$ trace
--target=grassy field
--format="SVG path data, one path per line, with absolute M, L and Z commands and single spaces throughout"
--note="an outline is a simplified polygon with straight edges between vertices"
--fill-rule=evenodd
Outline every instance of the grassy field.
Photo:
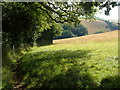
M 83 20 L 82 23 L 88 30 L 89 35 L 90 34 L 94 34 L 92 33 L 99 31 L 104 31 L 105 32 L 110 31 L 110 29 L 105 27 L 107 26 L 108 27 L 107 23 L 103 22 L 105 21 L 97 20 L 95 21 Z
M 37 47 L 32 48 L 32 50 L 28 52 L 24 52 L 24 56 L 22 57 L 20 62 L 19 65 L 20 66 L 18 70 L 17 74 L 19 77 L 21 86 L 24 86 L 24 88 L 75 88 L 115 88 L 120 86 L 118 82 L 119 79 L 118 74 L 118 31 L 114 31 L 112 32 L 103 33 L 101 34 L 89 35 L 81 37 L 77 37 L 68 39 L 54 40 L 54 44 L 52 45 Z

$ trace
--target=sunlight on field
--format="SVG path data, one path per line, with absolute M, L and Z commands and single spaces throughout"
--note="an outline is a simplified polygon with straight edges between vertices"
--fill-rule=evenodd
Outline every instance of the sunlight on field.
M 32 52 L 40 51 L 44 50 L 43 51 L 49 50 L 53 50 L 66 49 L 70 50 L 83 49 L 96 49 L 109 50 L 108 48 L 110 48 L 110 50 L 115 50 L 114 49 L 114 48 L 118 49 L 118 31 L 114 31 L 112 32 L 108 32 L 100 34 L 89 35 L 80 37 L 70 38 L 66 39 L 54 40 L 54 44 L 52 45 L 47 46 L 43 46 L 39 48 L 38 47 L 34 47 Z
M 109 87 L 109 86 L 113 87 L 117 87 L 119 86 L 115 84 L 116 82 L 116 77 L 118 74 L 118 31 L 112 31 L 114 32 L 109 32 L 101 34 L 90 35 L 86 36 L 60 40 L 54 40 L 54 44 L 52 45 L 45 46 L 39 47 L 35 47 L 31 49 L 33 50 L 27 53 L 26 53 L 23 59 L 23 65 L 25 69 L 25 71 L 23 68 L 22 72 L 25 72 L 31 68 L 31 72 L 35 72 L 36 78 L 39 79 L 39 74 L 43 74 L 44 76 L 44 78 L 42 78 L 43 82 L 46 81 L 45 84 L 41 82 L 43 85 L 42 87 L 46 86 L 47 87 L 70 87 L 71 85 L 76 88 L 76 84 L 77 82 L 77 87 L 84 87 L 84 82 L 86 86 L 87 84 L 86 88 L 89 87 L 97 87 L 101 85 L 101 82 L 105 84 L 106 85 L 104 79 L 109 81 L 106 86 L 103 85 L 105 87 Z M 24 77 L 25 83 L 27 79 L 29 82 L 29 77 L 32 77 L 32 73 L 28 76 L 25 75 Z M 24 63 L 29 64 L 26 66 L 31 66 L 28 68 L 29 67 L 25 67 Z M 30 85 L 32 85 L 33 84 L 29 84 L 28 87 L 35 87 Z M 32 69 L 34 64 L 37 65 Z M 64 86 L 65 83 L 63 82 L 67 82 L 66 86 Z M 36 67 L 37 71 L 33 71 Z M 35 82 L 37 81 L 33 79 L 31 79 Z M 73 84 L 71 83 L 69 83 L 73 81 Z M 59 83 L 64 83 L 60 85 Z M 32 67 L 31 64 L 31 63 L 33 63 Z M 54 81 L 52 84 L 51 81 Z M 81 78 L 81 80 L 78 79 Z M 74 75 L 75 73 L 75 77 Z M 82 80 L 83 78 L 83 82 Z

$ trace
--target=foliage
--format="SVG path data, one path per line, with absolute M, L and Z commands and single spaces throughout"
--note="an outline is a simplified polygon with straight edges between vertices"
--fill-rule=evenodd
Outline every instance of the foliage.
M 39 35 L 36 41 L 38 47 L 39 46 L 48 45 L 53 43 L 53 38 L 56 36 L 61 35 L 61 34 L 63 30 L 62 25 L 59 23 L 54 23 L 56 22 L 52 23 L 52 27 L 51 25 L 50 29 L 45 30 L 42 32 L 41 33 L 40 37 Z
M 108 25 L 107 29 L 108 28 L 112 30 L 110 31 L 117 30 L 118 30 L 118 25 L 114 23 L 109 21 L 110 20 L 104 20 Z
M 104 33 L 104 31 L 97 31 L 95 32 L 93 33 L 95 34 Z
M 75 35 L 79 36 L 83 36 L 88 34 L 88 31 L 86 27 L 81 24 L 80 24 L 76 26 L 75 30 L 72 30 Z
M 61 35 L 59 36 L 54 37 L 54 39 L 56 39 L 69 38 L 74 37 L 87 35 L 88 33 L 88 31 L 86 27 L 81 24 L 76 25 L 78 26 L 74 26 L 74 24 L 70 23 L 72 24 L 68 23 L 64 23 L 62 27 L 63 27 L 63 31 Z
M 54 2 L 40 3 L 43 7 L 47 9 L 46 11 L 44 8 L 44 12 L 45 10 L 46 12 L 50 17 L 51 19 L 57 22 L 63 23 L 66 22 L 72 22 L 70 21 L 75 22 L 79 22 L 78 17 L 82 17 L 85 16 L 87 18 L 92 18 L 97 10 L 96 6 L 97 7 L 100 9 L 104 8 L 105 7 L 106 7 L 105 14 L 108 15 L 109 15 L 109 13 L 112 7 L 118 6 L 120 4 L 117 2 L 108 2 L 104 1 L 106 2 Z M 53 12 L 54 16 L 55 15 L 54 17 L 49 14 L 49 11 Z
M 9 46 L 13 47 L 13 45 L 16 49 L 16 47 L 20 47 L 22 43 L 23 44 L 26 44 L 32 46 L 34 41 L 35 36 L 34 35 L 34 34 L 39 31 L 38 30 L 43 28 L 44 29 L 49 27 L 48 23 L 44 23 L 43 21 L 45 21 L 49 20 L 46 15 L 42 12 L 41 13 L 40 15 L 40 10 L 38 14 L 36 6 L 38 4 L 34 3 L 21 3 L 13 2 L 11 3 L 4 3 L 3 6 L 3 37 L 4 39 L 3 44 L 7 43 L 8 45 L 9 43 Z M 45 19 L 42 15 L 43 13 L 45 17 L 46 16 L 46 17 Z M 37 20 L 38 18 L 38 22 Z

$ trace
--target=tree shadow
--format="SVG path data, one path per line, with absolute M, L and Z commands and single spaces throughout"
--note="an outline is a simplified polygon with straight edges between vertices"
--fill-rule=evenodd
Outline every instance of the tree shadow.
M 42 86 L 40 87 L 39 87 L 39 83 L 36 87 L 41 88 L 96 88 L 97 86 L 97 85 L 92 77 L 89 73 L 86 73 L 88 72 L 81 69 L 82 70 L 80 70 L 73 65 L 71 68 L 66 71 L 66 73 L 56 75 L 56 76 L 51 79 L 47 80 L 44 81 Z
M 24 81 L 24 85 L 26 85 L 28 89 L 29 88 L 36 88 L 34 87 L 43 88 L 45 87 L 50 88 L 87 88 L 96 87 L 97 85 L 98 84 L 94 83 L 94 80 L 87 71 L 88 67 L 87 67 L 84 65 L 86 61 L 90 59 L 92 57 L 88 54 L 92 51 L 88 50 L 78 50 L 74 51 L 66 50 L 60 50 L 56 51 L 43 51 L 32 54 L 29 54 L 25 55 L 21 61 L 20 68 L 18 72 L 18 76 L 19 74 L 23 83 Z
M 114 76 L 109 76 L 103 79 L 102 79 L 101 83 L 100 88 L 111 88 L 111 90 L 114 88 L 120 88 L 120 75 L 116 75 Z
M 99 87 L 98 84 L 95 80 L 91 74 L 89 74 L 87 70 L 90 68 L 85 65 L 85 64 L 91 57 L 89 53 L 93 52 L 90 50 L 73 50 L 75 51 L 67 50 L 58 50 L 56 51 L 42 51 L 40 52 L 27 54 L 22 57 L 19 63 L 18 69 L 17 70 L 17 74 L 16 74 L 21 80 L 22 85 L 21 86 L 22 90 L 24 88 L 46 88 L 85 88 L 83 89 L 92 88 L 90 89 L 95 88 L 101 89 L 106 88 L 119 88 L 120 84 L 119 82 L 120 78 L 119 76 L 109 77 L 104 78 L 101 82 L 101 84 Z
M 78 50 L 74 51 L 66 50 L 59 50 L 57 51 L 48 51 L 50 52 L 46 51 L 43 51 L 32 54 L 28 54 L 22 57 L 24 58 L 21 60 L 21 65 L 20 65 L 22 68 L 24 72 L 25 69 L 25 73 L 30 72 L 28 71 L 33 71 L 41 66 L 43 66 L 43 64 L 45 64 L 44 68 L 46 68 L 53 65 L 57 64 L 58 65 L 66 63 L 74 63 L 74 62 L 76 63 L 77 61 L 81 61 L 81 62 L 85 60 L 89 60 L 91 56 L 87 54 L 92 51 L 88 50 L 89 51 L 85 50 Z
M 20 53 L 15 53 L 14 50 L 13 51 L 10 47 L 6 46 L 3 45 L 2 48 L 2 89 L 6 88 L 7 89 L 11 88 L 16 82 L 14 79 L 15 79 L 14 72 L 15 74 L 14 69 L 16 65 L 16 62 L 19 57 L 23 55 Z
M 11 49 L 9 49 L 5 47 L 6 48 L 2 47 L 3 48 L 2 51 L 2 66 L 5 67 L 6 67 L 12 64 L 13 63 L 10 55 L 9 56 L 10 50 Z

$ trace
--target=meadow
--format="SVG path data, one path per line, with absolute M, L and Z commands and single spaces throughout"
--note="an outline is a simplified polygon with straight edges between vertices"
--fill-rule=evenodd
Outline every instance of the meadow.
M 58 40 L 54 40 L 54 44 L 52 45 L 37 47 L 33 47 L 30 51 L 26 52 L 22 52 L 25 53 L 19 62 L 19 67 L 17 67 L 17 71 L 20 71 L 16 73 L 16 74 L 19 79 L 19 86 L 15 86 L 17 87 L 28 88 L 86 88 L 84 89 L 91 88 L 118 88 L 120 85 L 120 83 L 118 83 L 120 78 L 118 74 L 118 31 L 111 31 L 113 32 L 108 32 L 100 34 L 89 35 L 80 37 L 71 38 Z

